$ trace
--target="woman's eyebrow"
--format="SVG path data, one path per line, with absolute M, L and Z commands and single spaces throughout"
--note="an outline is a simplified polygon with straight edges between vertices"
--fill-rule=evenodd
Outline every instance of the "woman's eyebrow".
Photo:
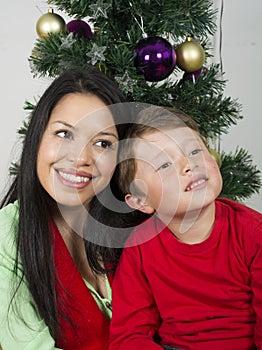
M 63 124 L 65 126 L 72 128 L 74 128 L 72 125 L 63 121 L 61 121 L 57 120 L 59 121 L 55 121 L 51 124 L 55 124 L 58 123 L 59 124 Z
M 97 135 L 106 136 L 112 136 L 118 140 L 118 136 L 114 133 L 110 132 L 106 132 L 100 131 L 102 132 L 97 133 Z
M 116 133 L 105 131 L 100 131 L 102 132 L 98 132 L 95 136 L 111 136 L 115 138 L 117 141 L 118 139 L 118 135 L 114 134 Z M 76 128 L 72 125 L 66 122 L 62 121 L 57 120 L 59 121 L 55 121 L 51 124 L 61 124 L 70 128 L 74 129 Z

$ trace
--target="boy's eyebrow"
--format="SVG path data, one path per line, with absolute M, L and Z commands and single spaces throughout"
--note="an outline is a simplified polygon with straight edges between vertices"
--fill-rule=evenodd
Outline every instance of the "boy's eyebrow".
M 141 160 L 146 160 L 146 161 L 151 163 L 154 164 L 163 158 L 163 156 L 168 155 L 168 153 L 164 150 L 166 149 L 163 149 L 156 153 L 152 152 L 151 153 L 147 153 L 147 155 L 143 157 L 143 153 L 142 156 L 140 153 Z
M 162 149 L 159 149 L 159 151 L 157 153 L 158 147 L 155 146 L 152 151 L 153 152 L 148 153 L 145 155 L 145 153 L 141 153 L 146 156 L 145 157 L 147 161 L 154 163 L 155 162 L 159 160 L 165 155 L 166 155 L 169 157 L 170 157 L 169 152 L 168 153 L 169 147 L 168 146 Z M 194 137 L 187 137 L 189 138 L 185 138 L 179 142 L 174 139 L 171 140 L 176 144 L 176 145 L 179 149 L 183 151 L 183 148 L 188 144 L 195 144 L 199 145 L 200 141 L 198 138 Z M 154 148 L 157 151 L 155 152 L 154 153 Z M 148 142 L 152 144 L 154 143 Z

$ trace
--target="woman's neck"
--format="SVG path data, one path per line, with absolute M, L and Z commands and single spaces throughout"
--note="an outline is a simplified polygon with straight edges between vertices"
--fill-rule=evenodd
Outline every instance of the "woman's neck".
M 70 222 L 68 222 L 65 219 L 61 214 L 62 213 L 57 213 L 54 219 L 60 233 L 71 256 L 77 268 L 83 279 L 93 286 L 94 289 L 103 297 L 108 297 L 105 279 L 105 276 L 96 274 L 91 268 L 88 262 L 85 246 L 84 240 L 81 234 L 77 233 L 72 229 L 72 218 Z M 78 220 L 78 231 L 79 233 L 80 228 Z M 84 222 L 82 225 L 82 229 L 80 232 L 82 234 Z M 77 214 L 76 209 L 74 214 Z M 75 216 L 78 217 L 79 221 L 79 216 Z

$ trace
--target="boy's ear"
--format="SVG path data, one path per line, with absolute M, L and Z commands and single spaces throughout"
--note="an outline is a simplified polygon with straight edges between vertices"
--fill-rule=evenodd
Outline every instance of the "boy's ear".
M 151 206 L 147 205 L 143 199 L 138 196 L 133 196 L 132 194 L 128 194 L 126 195 L 125 196 L 125 200 L 128 205 L 132 208 L 140 211 L 147 214 L 152 214 L 156 211 Z

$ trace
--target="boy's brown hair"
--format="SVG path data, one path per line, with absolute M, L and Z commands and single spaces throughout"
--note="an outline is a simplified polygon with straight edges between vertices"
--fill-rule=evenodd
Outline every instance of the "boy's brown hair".
M 136 174 L 135 143 L 136 139 L 140 139 L 147 134 L 159 130 L 167 130 L 172 128 L 187 127 L 195 131 L 199 134 L 199 130 L 195 121 L 189 116 L 180 110 L 175 108 L 163 107 L 153 105 L 142 110 L 138 113 L 137 117 L 126 135 L 125 140 L 121 142 L 119 153 L 119 163 L 116 172 L 116 176 L 120 189 L 124 195 L 130 193 L 135 194 L 133 190 L 140 191 L 134 186 L 131 192 L 130 186 L 134 179 Z

